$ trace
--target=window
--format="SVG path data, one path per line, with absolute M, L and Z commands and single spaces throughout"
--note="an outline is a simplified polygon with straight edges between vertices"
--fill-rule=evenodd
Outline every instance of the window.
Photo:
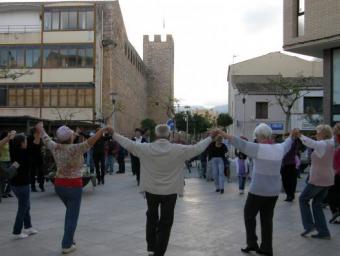
M 0 67 L 7 67 L 8 65 L 8 48 L 6 47 L 1 47 L 0 50 Z
M 256 119 L 268 119 L 268 102 L 256 102 Z
M 52 26 L 51 18 L 52 16 L 51 17 L 51 12 L 45 12 L 44 15 L 44 30 L 51 30 Z
M 59 106 L 62 107 L 66 107 L 67 105 L 67 89 L 63 88 L 59 90 Z
M 60 15 L 59 11 L 55 11 L 51 13 L 52 23 L 52 30 L 59 30 L 59 19 Z
M 74 30 L 78 28 L 77 19 L 77 11 L 75 10 L 66 10 L 60 12 L 60 29 L 63 30 Z
M 323 103 L 322 97 L 304 97 L 304 113 L 307 114 L 322 114 L 323 110 L 322 105 L 322 101 Z
M 40 67 L 40 48 L 36 47 L 31 47 L 26 49 L 26 58 L 25 67 L 32 68 L 36 67 Z
M 44 52 L 44 67 L 70 68 L 89 67 L 93 67 L 93 46 L 87 45 L 83 45 L 71 46 L 64 45 L 56 47 L 45 47 Z
M 26 90 L 26 94 L 25 98 L 26 98 L 25 102 L 25 106 L 29 107 L 32 106 L 33 106 L 33 88 L 27 88 Z
M 94 26 L 94 12 L 93 8 L 66 9 L 64 8 L 60 10 L 56 9 L 46 9 L 44 15 L 44 31 L 55 30 L 93 30 Z
M 8 51 L 9 63 L 8 63 L 10 68 L 20 68 L 24 67 L 25 61 L 25 55 L 24 48 L 22 47 L 10 47 Z
M 7 87 L 5 86 L 1 86 L 0 89 L 0 106 L 7 106 Z
M 49 46 L 44 48 L 44 67 L 60 67 L 61 65 L 61 56 L 59 52 L 59 47 Z
M 94 90 L 92 89 L 85 89 L 85 106 L 93 106 L 93 102 Z
M 73 107 L 77 106 L 76 97 L 77 99 L 76 95 L 77 97 L 76 89 L 68 89 L 67 98 L 67 104 L 69 107 Z
M 333 51 L 333 68 L 332 66 L 333 72 L 333 83 L 332 87 L 333 101 L 333 105 L 340 105 L 340 49 L 337 49 Z
M 298 0 L 298 9 L 297 26 L 297 37 L 304 36 L 305 30 L 305 0 Z
M 50 102 L 50 106 L 55 107 L 59 106 L 58 105 L 58 97 L 59 95 L 58 91 L 60 90 L 52 88 L 51 89 L 50 93 L 51 92 L 50 96 L 51 98 Z

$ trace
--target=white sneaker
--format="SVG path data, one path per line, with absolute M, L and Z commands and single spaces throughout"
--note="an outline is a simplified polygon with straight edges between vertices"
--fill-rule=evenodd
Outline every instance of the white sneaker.
M 73 245 L 69 248 L 63 248 L 62 251 L 63 254 L 68 254 L 74 252 L 76 250 L 76 246 L 74 245 Z
M 32 228 L 24 229 L 23 232 L 24 234 L 29 235 L 27 236 L 33 235 L 38 233 L 38 231 L 31 227 Z
M 28 235 L 23 233 L 19 234 L 14 234 L 13 237 L 14 240 L 24 239 L 28 237 Z

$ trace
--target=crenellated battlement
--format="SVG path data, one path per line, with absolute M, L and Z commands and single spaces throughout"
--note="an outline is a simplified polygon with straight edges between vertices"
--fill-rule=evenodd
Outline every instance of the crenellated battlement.
M 155 34 L 157 35 L 154 35 L 153 41 L 152 39 L 149 35 L 145 35 L 143 36 L 143 40 L 144 44 L 157 43 L 173 43 L 173 39 L 172 35 L 168 34 L 166 35 L 166 39 L 164 40 L 162 40 L 162 36 L 159 34 Z

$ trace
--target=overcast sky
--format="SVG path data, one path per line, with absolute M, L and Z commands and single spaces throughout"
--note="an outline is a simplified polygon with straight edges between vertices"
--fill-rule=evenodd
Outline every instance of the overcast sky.
M 129 39 L 142 56 L 143 34 L 164 34 L 169 33 L 173 35 L 175 43 L 175 97 L 181 100 L 181 104 L 212 106 L 227 104 L 227 73 L 228 67 L 233 61 L 233 55 L 237 55 L 235 62 L 255 57 L 274 51 L 282 51 L 282 22 L 282 0 L 120 0 L 121 7 Z M 163 26 L 163 18 L 165 22 L 165 30 Z

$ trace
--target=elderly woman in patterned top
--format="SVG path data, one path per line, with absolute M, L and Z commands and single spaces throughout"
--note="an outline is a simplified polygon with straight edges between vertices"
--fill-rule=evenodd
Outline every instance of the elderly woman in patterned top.
M 47 134 L 44 129 L 42 123 L 38 123 L 36 127 L 45 145 L 52 153 L 56 163 L 57 168 L 57 172 L 55 180 L 55 188 L 56 192 L 66 207 L 64 234 L 62 242 L 62 253 L 65 254 L 70 253 L 76 250 L 74 242 L 74 235 L 77 225 L 81 203 L 82 189 L 82 178 L 81 169 L 83 166 L 84 161 L 83 156 L 96 142 L 99 139 L 107 132 L 113 132 L 110 127 L 100 129 L 94 136 L 82 143 L 72 144 L 74 140 L 74 133 L 68 126 L 62 126 L 58 128 L 56 135 L 58 143 L 54 142 Z

